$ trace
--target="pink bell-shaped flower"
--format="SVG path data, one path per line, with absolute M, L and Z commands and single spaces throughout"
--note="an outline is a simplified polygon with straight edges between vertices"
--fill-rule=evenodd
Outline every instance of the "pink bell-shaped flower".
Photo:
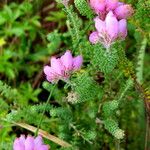
M 27 136 L 27 137 L 26 139 L 24 135 L 19 136 L 21 137 L 15 139 L 13 146 L 13 150 L 49 150 L 49 146 L 44 144 L 43 143 L 42 137 L 40 136 L 39 136 L 35 138 L 31 136 Z
M 51 60 L 51 66 L 48 66 L 48 65 L 44 67 L 44 72 L 46 76 L 46 78 L 49 82 L 53 83 L 58 81 L 59 80 L 68 80 L 71 74 L 75 71 L 79 70 L 82 64 L 83 60 L 82 56 L 80 55 L 76 57 L 73 57 L 71 53 L 71 51 L 67 50 L 64 55 L 63 55 L 59 58 L 52 57 Z
M 132 6 L 127 4 L 123 4 L 119 6 L 114 10 L 114 12 L 118 19 L 125 19 L 133 15 L 134 11 L 132 7 L 130 7 Z

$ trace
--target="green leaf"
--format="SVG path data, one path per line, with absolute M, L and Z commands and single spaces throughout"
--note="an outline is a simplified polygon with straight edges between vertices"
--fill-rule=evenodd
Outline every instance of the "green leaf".
M 94 45 L 94 52 L 93 56 L 94 55 L 92 59 L 92 63 L 94 67 L 107 74 L 107 73 L 111 73 L 116 66 L 118 62 L 118 58 L 119 60 L 117 50 L 115 46 L 110 47 L 109 51 L 105 49 L 105 48 L 98 44 L 96 45 Z
M 75 5 L 78 10 L 79 10 L 80 14 L 87 17 L 88 18 L 93 18 L 93 12 L 86 0 L 74 0 Z
M 115 120 L 109 119 L 108 119 L 104 121 L 105 128 L 116 138 L 119 139 L 123 139 L 124 137 L 124 131 L 120 129 L 119 130 L 118 124 Z
M 6 21 L 7 19 L 2 15 L 4 14 L 0 14 L 0 25 L 3 25 Z

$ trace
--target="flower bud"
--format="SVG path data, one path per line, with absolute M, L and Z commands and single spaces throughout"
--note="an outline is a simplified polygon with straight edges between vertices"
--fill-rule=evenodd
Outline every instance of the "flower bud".
M 107 11 L 113 10 L 117 7 L 118 3 L 118 0 L 106 0 L 106 5 Z
M 105 11 L 105 0 L 90 0 L 90 5 L 91 7 L 95 12 L 96 13 L 98 14 L 104 11 Z
M 79 70 L 81 68 L 83 61 L 83 57 L 80 55 L 73 58 L 73 70 Z
M 124 39 L 127 35 L 127 23 L 126 19 L 123 19 L 119 21 L 119 34 L 120 38 Z
M 94 44 L 98 43 L 99 39 L 98 32 L 95 31 L 91 33 L 89 37 L 89 41 L 93 44 Z
M 134 12 L 133 7 L 132 9 L 131 5 L 125 4 L 123 5 L 121 5 L 114 10 L 114 12 L 118 19 L 125 19 L 131 16 L 132 16 L 132 15 Z

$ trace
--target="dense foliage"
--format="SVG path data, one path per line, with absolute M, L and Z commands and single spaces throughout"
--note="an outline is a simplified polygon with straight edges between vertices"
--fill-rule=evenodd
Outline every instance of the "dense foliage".
M 0 2 L 0 101 L 0 150 L 12 150 L 14 139 L 22 134 L 29 135 L 27 134 L 35 135 L 39 134 L 44 137 L 45 143 L 49 144 L 52 150 L 108 150 L 119 150 L 123 149 L 130 150 L 141 150 L 150 148 L 150 124 L 149 120 L 150 108 L 150 51 L 149 47 L 150 43 L 150 20 L 149 16 L 150 8 L 150 0 L 129 0 L 123 1 L 132 5 L 134 9 L 134 15 L 128 19 L 128 35 L 124 41 L 117 41 L 106 51 L 105 47 L 99 43 L 94 45 L 89 42 L 89 38 L 90 32 L 94 30 L 94 25 L 93 18 L 96 17 L 87 0 L 76 0 L 72 1 L 62 0 L 51 1 L 45 0 L 18 0 L 14 1 L 8 0 Z M 81 69 L 73 73 L 68 82 L 59 81 L 56 85 L 47 81 L 43 71 L 43 67 L 48 64 L 51 56 L 55 56 L 59 57 L 64 54 L 67 49 L 71 50 L 74 56 L 82 54 L 84 62 Z

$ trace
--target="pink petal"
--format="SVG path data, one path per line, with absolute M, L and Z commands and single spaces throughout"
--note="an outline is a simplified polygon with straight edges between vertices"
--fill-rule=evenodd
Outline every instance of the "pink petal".
M 118 19 L 125 19 L 131 16 L 132 16 L 132 15 L 134 12 L 133 7 L 132 9 L 131 5 L 120 5 L 120 6 L 116 8 L 114 12 Z
M 14 150 L 49 150 L 49 146 L 48 145 L 44 145 L 42 139 L 42 138 L 43 137 L 39 136 L 34 139 L 35 138 L 31 136 L 27 136 L 26 140 L 24 135 L 21 135 L 21 137 L 16 139 L 14 142 L 13 149 Z
M 116 39 L 118 35 L 118 29 L 119 31 L 118 27 L 119 27 L 118 21 L 112 11 L 111 11 L 107 14 L 106 18 L 105 22 L 106 20 L 106 28 L 107 32 L 111 39 Z
M 29 135 L 26 139 L 25 144 L 25 150 L 34 150 L 34 138 L 30 136 Z
M 38 146 L 43 144 L 43 141 L 41 136 L 37 136 L 34 140 L 34 145 L 37 146 L 38 144 Z
M 118 7 L 122 5 L 124 5 L 124 3 L 122 2 L 118 2 L 117 8 Z
M 35 138 L 34 143 L 35 145 L 34 150 L 48 150 L 49 148 L 49 146 L 47 145 L 43 145 L 43 140 L 41 136 L 39 136 Z
M 68 49 L 63 56 L 62 55 L 60 59 L 66 71 L 68 71 L 72 70 L 73 58 L 71 53 Z
M 18 138 L 16 139 L 15 140 L 13 146 L 13 150 L 25 150 L 24 144 L 22 142 L 21 143 L 19 138 Z
M 118 3 L 118 0 L 106 0 L 106 3 L 107 11 L 113 10 L 117 7 Z
M 98 14 L 104 11 L 105 11 L 105 0 L 90 0 L 90 4 L 91 8 L 93 8 L 96 13 Z
M 49 146 L 47 145 L 41 145 L 38 150 L 49 150 Z
M 123 19 L 119 21 L 119 35 L 124 39 L 127 35 L 127 23 L 126 19 Z
M 21 142 L 24 146 L 25 142 L 25 139 L 26 141 L 25 136 L 26 135 L 21 135 L 19 139 L 20 140 L 20 144 Z
M 55 72 L 60 75 L 64 74 L 63 73 L 63 69 L 64 69 L 62 64 L 59 58 L 57 59 L 54 57 L 52 57 L 51 60 L 51 66 L 54 71 Z
M 53 67 L 47 66 L 44 67 L 44 72 L 46 76 L 46 78 L 48 81 L 54 83 L 52 82 L 58 78 L 58 74 L 54 72 L 55 71 L 51 68 Z
M 56 78 L 53 78 L 49 76 L 46 76 L 46 80 L 52 83 L 53 83 Z
M 56 75 L 54 74 L 56 74 L 52 68 L 53 67 L 47 66 L 44 67 L 44 72 L 47 76 L 51 76 L 52 77 Z
M 93 20 L 95 21 L 95 27 L 99 33 L 104 33 L 106 30 L 106 25 L 104 21 L 103 21 L 97 17 Z
M 95 31 L 91 33 L 89 37 L 89 41 L 93 44 L 94 44 L 98 43 L 99 39 L 98 32 Z
M 83 58 L 80 54 L 79 56 L 75 57 L 73 61 L 74 70 L 79 70 L 80 69 L 83 62 Z

